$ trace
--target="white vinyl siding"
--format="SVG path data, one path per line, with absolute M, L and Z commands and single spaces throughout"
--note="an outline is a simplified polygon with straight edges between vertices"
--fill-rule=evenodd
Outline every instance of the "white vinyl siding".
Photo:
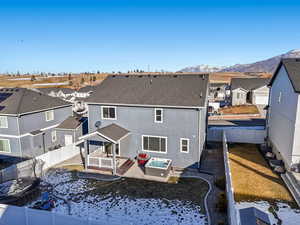
M 10 145 L 10 141 L 7 139 L 0 139 L 0 152 L 10 153 L 11 152 Z
M 188 153 L 189 151 L 189 139 L 185 138 L 181 138 L 180 141 L 180 151 L 184 153 Z
M 52 142 L 56 142 L 57 140 L 57 135 L 55 130 L 51 132 L 51 134 Z
M 117 117 L 116 112 L 116 107 L 104 106 L 103 107 L 102 105 L 101 110 L 102 119 L 107 119 L 116 120 Z
M 157 109 L 156 107 L 155 112 L 155 121 L 154 119 L 155 123 L 163 123 L 163 109 Z
M 8 128 L 8 123 L 7 116 L 0 116 L 0 128 Z
M 142 143 L 143 151 L 155 152 L 160 153 L 167 153 L 167 138 L 165 137 L 155 136 L 151 136 L 143 135 L 142 138 Z
M 46 121 L 50 121 L 54 120 L 54 111 L 52 110 L 48 111 L 45 112 Z

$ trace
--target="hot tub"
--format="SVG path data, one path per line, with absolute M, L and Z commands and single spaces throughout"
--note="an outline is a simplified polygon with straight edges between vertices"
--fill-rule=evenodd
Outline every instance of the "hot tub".
M 159 158 L 153 157 L 151 157 L 149 161 L 146 163 L 145 168 L 145 174 L 147 175 L 154 176 L 167 177 L 171 168 L 171 164 L 172 160 L 168 159 Z

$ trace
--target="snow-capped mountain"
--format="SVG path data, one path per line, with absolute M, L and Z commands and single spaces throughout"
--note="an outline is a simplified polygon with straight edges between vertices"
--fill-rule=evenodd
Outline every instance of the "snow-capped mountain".
M 300 49 L 296 50 L 296 49 L 283 54 L 264 60 L 248 64 L 236 64 L 232 66 L 226 67 L 212 67 L 216 69 L 215 70 L 209 71 L 202 70 L 203 65 L 192 67 L 187 67 L 179 71 L 186 72 L 264 72 L 273 73 L 281 58 L 300 58 Z
M 205 72 L 203 73 L 217 72 L 226 68 L 226 67 L 213 66 L 209 65 L 202 64 L 194 67 L 187 67 L 179 71 L 180 72 Z

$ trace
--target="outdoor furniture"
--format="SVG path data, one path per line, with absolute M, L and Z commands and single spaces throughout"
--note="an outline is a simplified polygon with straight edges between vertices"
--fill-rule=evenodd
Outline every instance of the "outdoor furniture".
M 148 161 L 150 159 L 150 155 L 149 155 L 145 153 L 140 153 L 140 155 L 139 153 L 137 157 L 138 165 L 140 166 L 144 166 Z

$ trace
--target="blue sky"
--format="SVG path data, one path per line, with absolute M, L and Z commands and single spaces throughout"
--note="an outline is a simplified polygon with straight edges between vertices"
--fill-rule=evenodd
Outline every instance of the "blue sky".
M 95 1 L 87 0 L 78 1 L 74 0 L 47 1 L 49 0 L 30 1 L 0 0 L 0 72 L 35 72 L 40 71 L 48 72 L 113 71 L 125 71 L 137 68 L 147 70 L 149 64 L 151 70 L 163 70 L 175 71 L 187 66 L 202 64 L 221 65 L 231 65 L 237 63 L 248 63 L 263 59 L 295 49 L 300 48 L 300 1 L 277 0 L 269 1 L 260 0 L 256 1 L 211 0 L 204 1 L 181 0 L 136 0 L 99 0 Z

